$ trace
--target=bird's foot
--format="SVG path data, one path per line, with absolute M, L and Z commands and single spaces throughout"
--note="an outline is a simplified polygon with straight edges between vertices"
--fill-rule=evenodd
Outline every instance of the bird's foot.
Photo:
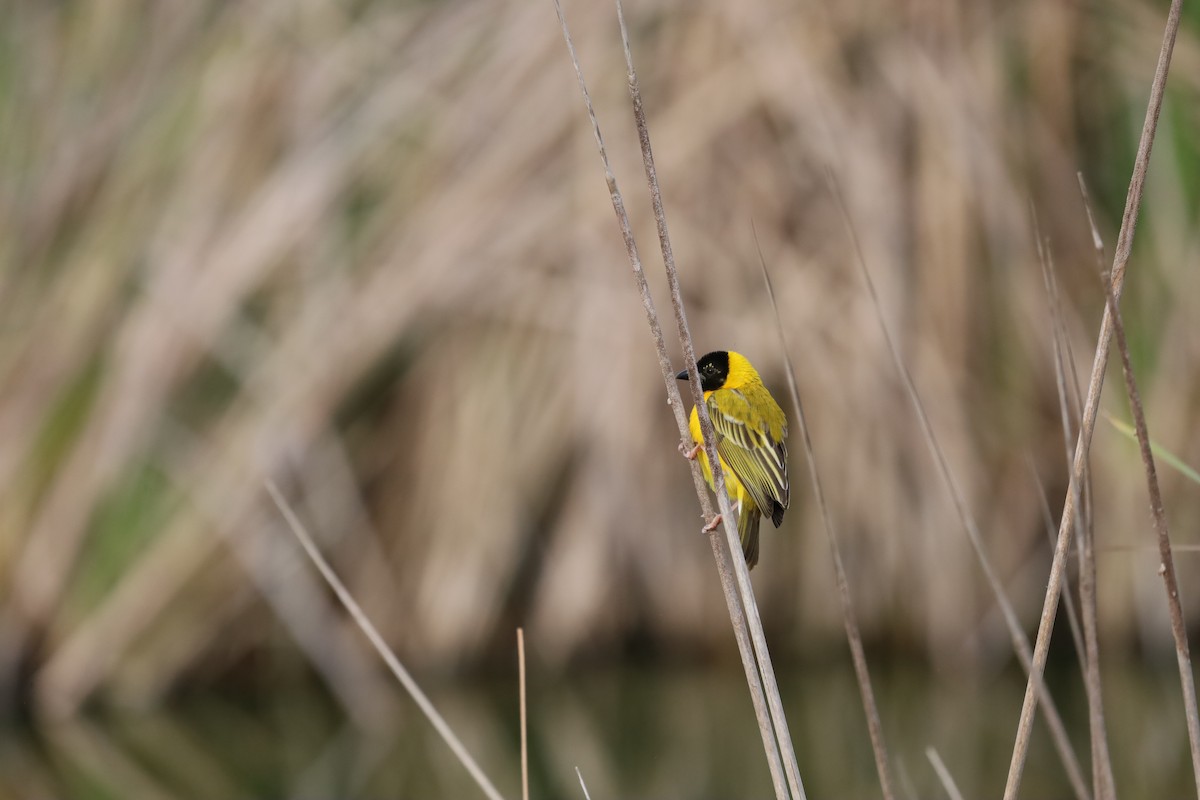
M 719 526 L 722 521 L 722 515 L 718 513 L 702 528 L 703 532 L 708 533 L 712 532 Z
M 701 444 L 697 444 L 689 449 L 687 441 L 681 441 L 678 447 L 681 454 L 690 461 L 695 461 L 701 448 Z

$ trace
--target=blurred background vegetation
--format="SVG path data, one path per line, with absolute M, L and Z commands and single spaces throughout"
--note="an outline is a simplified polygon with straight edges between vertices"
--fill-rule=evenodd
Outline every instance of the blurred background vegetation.
M 461 777 L 304 562 L 262 485 L 279 481 L 387 640 L 445 704 L 487 767 L 514 786 L 514 626 L 526 626 L 535 699 L 535 787 L 572 795 L 574 763 L 610 796 L 716 796 L 769 791 L 720 593 L 581 101 L 550 2 L 16 2 L 0 27 L 0 690 L 5 719 L 43 721 L 0 741 L 11 796 L 228 796 L 313 791 L 466 797 Z M 1089 363 L 1103 300 L 1075 171 L 1086 177 L 1111 255 L 1165 16 L 1165 2 L 694 2 L 643 0 L 626 8 L 696 346 L 744 351 L 782 398 L 783 360 L 756 263 L 752 222 L 770 265 L 864 632 L 881 675 L 885 730 L 914 738 L 906 781 L 932 792 L 923 745 L 940 743 L 965 787 L 998 788 L 1020 702 L 1007 635 L 894 372 L 822 172 L 828 164 L 842 186 L 889 319 L 1002 577 L 1032 630 L 1051 559 L 1031 461 L 1056 507 L 1067 486 L 1047 309 L 1030 210 L 1050 243 L 1080 374 Z M 1176 51 L 1124 305 L 1152 436 L 1193 465 L 1200 463 L 1200 14 L 1192 3 Z M 1117 784 L 1148 791 L 1188 780 L 1181 709 L 1170 690 L 1173 655 L 1136 447 L 1102 421 L 1093 450 L 1101 642 L 1115 673 L 1108 700 L 1124 725 Z M 755 584 L 811 782 L 848 796 L 871 796 L 870 758 L 848 667 L 827 549 L 797 445 L 792 448 L 793 506 L 779 532 L 767 532 Z M 666 302 L 610 5 L 567 2 L 569 18 L 658 298 Z M 1163 469 L 1166 506 L 1178 545 L 1197 544 L 1200 486 Z M 1181 553 L 1178 569 L 1189 618 L 1200 621 L 1196 557 Z M 804 754 L 807 725 L 846 745 L 823 758 Z M 1034 759 L 1029 786 L 1063 787 L 1054 758 Z M 1127 419 L 1123 392 L 1110 380 L 1106 410 Z M 1077 674 L 1063 646 L 1063 693 L 1076 696 Z M 1157 719 L 1169 733 L 1150 742 L 1133 719 Z M 729 763 L 712 774 L 688 772 L 717 752 Z M 814 732 L 809 754 L 834 746 Z

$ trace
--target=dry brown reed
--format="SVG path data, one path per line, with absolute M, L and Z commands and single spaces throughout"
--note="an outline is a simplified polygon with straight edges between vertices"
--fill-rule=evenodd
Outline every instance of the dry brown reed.
M 1086 650 L 1082 634 L 1078 613 L 1075 606 L 1075 602 L 1070 592 L 1070 583 L 1068 575 L 1064 580 L 1064 591 L 1063 595 L 1064 605 L 1067 611 L 1068 623 L 1072 636 L 1072 641 L 1081 670 L 1081 676 L 1086 666 Z M 1052 549 L 1056 538 L 1056 528 L 1043 482 L 1031 460 L 1032 479 L 1039 490 L 1039 499 L 1045 527 L 1047 542 Z
M 725 586 L 728 610 L 735 629 L 747 628 L 757 670 L 770 714 L 770 722 L 775 745 L 769 744 L 764 729 L 764 744 L 770 760 L 773 747 L 778 749 L 787 782 L 788 796 L 796 800 L 804 800 L 805 796 L 794 747 L 746 562 L 737 556 L 741 548 L 732 504 L 724 482 L 715 433 L 701 386 L 692 337 L 687 321 L 678 272 L 667 228 L 665 213 L 636 72 L 634 68 L 629 37 L 621 0 L 615 1 L 636 127 L 684 363 L 710 470 L 720 515 L 713 516 L 708 494 L 702 485 L 700 465 L 692 461 L 691 471 L 706 530 L 713 534 L 719 520 L 725 547 L 717 547 L 713 535 L 713 553 L 722 582 Z M 680 437 L 680 449 L 690 446 L 691 441 L 673 367 L 662 372 L 666 391 L 675 415 Z M 665 350 L 658 331 L 660 362 Z M 755 680 L 748 675 L 751 692 L 755 693 Z M 781 800 L 785 796 L 777 785 L 776 791 Z M 653 315 L 653 306 L 648 306 L 648 315 Z M 736 637 L 742 646 L 743 636 Z M 735 587 L 737 602 L 733 603 Z
M 1133 370 L 1128 342 L 1119 307 L 1112 291 L 1109 275 L 1102 270 L 1100 276 L 1106 295 L 1106 309 L 1112 316 L 1113 328 L 1140 453 L 1145 471 L 1152 518 L 1161 562 L 1158 571 L 1163 581 L 1176 651 L 1193 773 L 1198 795 L 1200 795 L 1200 714 L 1197 710 L 1197 699 L 1190 650 L 1169 531 L 1143 406 Z
M 983 541 L 982 534 L 936 434 L 911 373 L 902 356 L 885 318 L 875 283 L 862 252 L 856 229 L 846 207 L 839 185 L 832 173 L 827 173 L 830 190 L 840 210 L 866 288 L 876 311 L 876 318 L 930 451 L 944 484 L 952 499 L 963 529 L 975 553 L 1011 636 L 1014 651 L 1026 673 L 1032 675 L 1029 643 Z M 1042 704 L 1053 741 L 1073 789 L 1080 800 L 1085 800 L 1089 797 L 1078 760 L 1071 745 L 1068 733 L 1051 695 L 1039 675 L 1033 681 Z
M 1086 512 L 1076 515 L 1075 526 L 1078 558 L 1080 603 L 1082 623 L 1076 620 L 1070 595 L 1069 575 L 1064 575 L 1064 598 L 1083 674 L 1088 707 L 1093 793 L 1098 800 L 1109 800 L 1114 797 L 1115 788 L 1104 715 L 1097 624 L 1095 552 L 1089 516 Z M 1047 243 L 1043 242 L 1034 212 L 1034 231 L 1038 241 L 1038 256 L 1047 295 L 1060 416 L 1062 423 L 1065 465 L 1068 470 L 1071 464 L 1071 447 L 1074 437 L 1067 385 L 1072 385 L 1075 415 L 1081 416 L 1082 401 L 1077 383 L 1067 378 L 1067 363 L 1074 360 L 1064 353 L 1066 340 L 1055 271 Z M 1080 497 L 1088 491 L 1090 470 L 1086 461 L 1081 485 L 1073 484 L 1073 498 L 1077 507 L 1086 508 Z M 1056 540 L 1051 523 L 1050 544 L 1053 549 Z
M 806 458 L 814 496 L 830 548 L 847 639 L 866 719 L 881 790 L 884 800 L 892 800 L 894 794 L 888 755 L 879 712 L 873 689 L 852 595 L 841 552 L 841 546 L 829 509 L 818 469 L 810 431 L 801 400 L 796 376 L 771 278 L 756 235 L 755 244 L 766 290 L 776 324 L 780 347 L 784 360 L 789 391 Z
M 1050 638 L 1062 584 L 1063 567 L 1070 544 L 1077 507 L 1076 500 L 1087 463 L 1113 330 L 1114 315 L 1118 310 L 1142 199 L 1149 160 L 1155 138 L 1169 68 L 1179 26 L 1181 5 L 1179 0 L 1173 0 L 1169 10 L 1133 168 L 1109 280 L 1110 284 L 1106 291 L 1112 298 L 1106 302 L 1088 388 L 1087 396 L 1080 419 L 1080 427 L 1050 575 L 1044 601 L 1025 697 L 1023 703 L 1004 793 L 1005 800 L 1014 800 L 1018 793 L 1029 745 L 1029 737 L 1047 659 Z M 1196 763 L 1197 788 L 1200 792 L 1200 762 Z
M 721 514 L 715 514 L 698 463 L 693 458 L 690 470 L 713 554 L 742 661 L 776 794 L 779 800 L 789 797 L 802 800 L 804 793 L 793 747 L 748 574 L 733 522 L 736 518 L 724 482 L 716 447 L 716 437 L 703 399 L 690 332 L 688 328 L 640 93 L 621 2 L 617 0 L 616 6 L 635 121 L 680 343 L 713 479 L 713 486 Z M 681 451 L 690 445 L 689 426 L 661 328 L 622 197 L 613 174 L 594 109 L 561 5 L 556 0 L 555 7 L 602 161 L 608 189 L 652 335 L 667 396 L 678 427 Z

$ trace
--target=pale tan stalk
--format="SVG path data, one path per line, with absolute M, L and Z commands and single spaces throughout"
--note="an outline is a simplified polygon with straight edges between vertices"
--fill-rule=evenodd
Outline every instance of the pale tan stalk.
M 575 767 L 578 779 L 585 798 L 585 800 L 591 800 L 587 787 L 579 767 Z
M 947 767 L 935 748 L 931 746 L 926 748 L 926 755 L 939 779 L 950 800 L 964 800 L 963 796 Z
M 478 765 L 466 748 L 387 644 L 325 559 L 287 501 L 273 481 L 268 479 L 265 484 L 268 492 L 299 542 L 322 576 L 396 678 L 412 698 L 489 800 L 504 800 L 502 796 Z
M 527 708 L 525 651 L 523 629 L 518 626 L 517 635 L 519 677 L 520 731 L 521 761 L 522 791 L 522 800 L 529 800 L 528 742 L 527 737 Z

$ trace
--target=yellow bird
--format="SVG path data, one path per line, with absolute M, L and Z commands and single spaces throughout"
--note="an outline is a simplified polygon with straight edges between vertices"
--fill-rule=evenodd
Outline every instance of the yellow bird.
M 738 508 L 738 530 L 747 566 L 752 569 L 759 560 L 759 521 L 765 512 L 778 528 L 789 503 L 786 444 L 787 422 L 783 411 L 766 388 L 756 370 L 744 356 L 732 351 L 714 351 L 703 356 L 697 363 L 704 398 L 717 438 L 716 446 L 730 499 Z M 691 460 L 699 456 L 702 469 L 709 486 L 713 489 L 713 477 L 707 456 L 701 444 L 703 440 L 697 410 L 693 407 L 690 418 L 691 439 L 697 445 L 686 454 Z M 688 380 L 686 369 L 675 376 L 680 380 Z

